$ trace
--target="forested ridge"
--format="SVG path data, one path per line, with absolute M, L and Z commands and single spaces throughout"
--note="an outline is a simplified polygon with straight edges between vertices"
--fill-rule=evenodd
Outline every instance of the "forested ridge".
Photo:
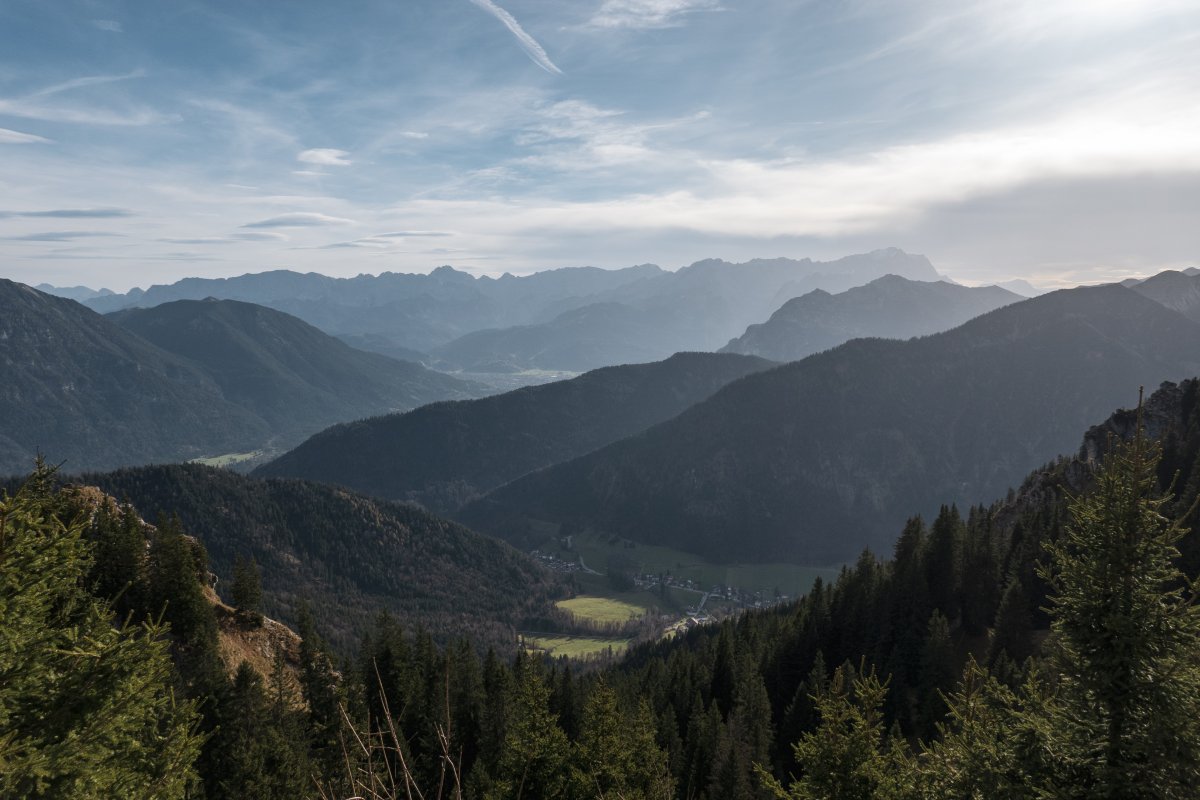
M 342 424 L 316 434 L 298 447 L 256 470 L 258 476 L 305 478 L 345 486 L 380 498 L 415 501 L 439 513 L 452 513 L 469 500 L 529 472 L 586 453 L 672 417 L 739 377 L 770 367 L 771 363 L 757 357 L 706 353 L 678 353 L 660 362 L 609 367 L 592 371 L 571 380 L 524 388 L 482 399 L 433 403 L 411 411 Z
M 482 648 L 492 646 L 509 654 L 519 628 L 546 630 L 565 622 L 553 607 L 552 600 L 565 595 L 568 587 L 526 555 L 504 544 L 408 505 L 380 501 L 330 486 L 294 479 L 254 479 L 221 469 L 192 464 L 134 468 L 79 476 L 70 480 L 99 487 L 112 496 L 130 501 L 147 520 L 178 517 L 183 528 L 205 545 L 223 593 L 238 557 L 255 558 L 263 574 L 264 611 L 293 625 L 302 602 L 307 601 L 326 638 L 342 652 L 352 648 L 380 610 L 387 610 L 425 629 L 442 645 L 467 635 Z
M 400 617 L 379 616 L 355 657 L 334 666 L 308 613 L 301 610 L 300 705 L 288 701 L 283 677 L 220 668 L 211 656 L 211 606 L 196 600 L 208 575 L 205 554 L 170 521 L 148 533 L 127 514 L 108 511 L 81 518 L 72 490 L 56 490 L 42 473 L 3 503 L 4 603 L 18 615 L 44 615 L 62 631 L 61 602 L 29 602 L 50 592 L 68 592 L 73 606 L 151 626 L 138 633 L 108 626 L 121 641 L 163 642 L 155 610 L 166 608 L 176 712 L 148 697 L 143 713 L 170 736 L 149 739 L 139 758 L 109 758 L 108 772 L 139 769 L 197 753 L 192 765 L 146 797 L 408 797 L 526 797 L 832 798 L 1191 797 L 1200 774 L 1200 619 L 1186 592 L 1200 560 L 1194 518 L 1175 525 L 1200 495 L 1200 393 L 1196 380 L 1162 386 L 1139 412 L 1121 412 L 1087 433 L 1080 456 L 1047 464 L 997 504 L 959 510 L 947 505 L 932 521 L 909 520 L 887 561 L 867 552 L 836 580 L 792 604 L 637 648 L 617 665 L 576 675 L 570 663 L 483 655 L 466 641 L 444 647 Z M 30 718 L 29 686 L 0 681 L 0 795 L 49 796 L 68 784 L 78 797 L 107 796 L 86 773 L 89 762 L 38 761 L 54 739 Z M 15 556 L 32 541 L 73 549 L 72 569 L 35 581 Z M 19 639 L 38 625 L 6 625 L 3 676 L 15 675 L 48 652 Z M 94 704 L 52 701 L 42 712 L 87 720 Z M 131 663 L 157 663 L 153 652 L 124 655 Z M 55 658 L 91 658 L 60 647 Z M 87 690 L 103 693 L 109 683 L 97 680 Z

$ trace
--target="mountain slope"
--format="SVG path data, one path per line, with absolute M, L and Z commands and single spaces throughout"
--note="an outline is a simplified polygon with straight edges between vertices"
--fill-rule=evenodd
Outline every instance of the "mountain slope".
M 1200 323 L 1200 273 L 1190 274 L 1169 269 L 1130 287 L 1135 291 Z
M 1016 294 L 994 286 L 973 288 L 942 282 L 911 281 L 895 275 L 888 275 L 836 295 L 819 290 L 788 301 L 764 323 L 750 326 L 743 335 L 729 342 L 721 351 L 757 355 L 777 361 L 793 361 L 836 346 L 851 339 L 871 336 L 900 339 L 931 334 L 957 326 L 976 316 L 1023 299 Z
M 176 301 L 145 309 L 132 309 L 113 313 L 108 319 L 163 349 L 191 360 L 211 376 L 228 399 L 262 417 L 283 441 L 290 444 L 331 424 L 366 416 L 413 408 L 435 400 L 468 398 L 484 393 L 484 388 L 413 364 L 355 349 L 293 316 L 262 306 L 238 301 L 209 299 L 202 301 Z
M 680 353 L 660 363 L 599 369 L 571 380 L 520 389 L 480 400 L 432 404 L 402 415 L 393 415 L 336 426 L 315 436 L 296 449 L 257 470 L 256 475 L 302 477 L 346 486 L 380 497 L 418 501 L 430 508 L 452 510 L 471 498 L 533 470 L 585 453 L 672 417 L 737 378 L 770 366 L 760 358 L 732 355 Z
M 198 367 L 139 338 L 72 300 L 54 297 L 10 281 L 0 279 L 0 359 L 5 376 L 0 385 L 0 473 L 26 473 L 39 450 L 55 461 L 66 461 L 68 469 L 107 468 L 123 464 L 185 459 L 234 451 L 268 439 L 269 429 L 263 420 L 227 401 L 216 383 Z
M 1200 325 L 1118 285 L 1056 292 L 1002 308 L 945 333 L 911 341 L 855 340 L 836 349 L 738 380 L 673 420 L 578 459 L 529 475 L 499 489 L 460 512 L 468 524 L 524 544 L 550 528 L 538 523 L 569 523 L 649 543 L 660 543 L 730 561 L 780 559 L 812 564 L 852 558 L 865 544 L 886 549 L 909 513 L 932 513 L 944 502 L 972 503 L 996 497 L 1036 465 L 1077 447 L 1077 432 L 1131 398 L 1138 388 L 1200 371 Z
M 266 613 L 293 624 L 299 602 L 308 601 L 323 631 L 341 647 L 352 643 L 383 608 L 395 613 L 406 628 L 424 627 L 443 643 L 469 634 L 477 644 L 512 649 L 516 626 L 554 614 L 549 602 L 559 588 L 553 577 L 530 558 L 499 542 L 406 505 L 380 502 L 326 486 L 295 480 L 257 480 L 200 465 L 171 465 L 83 475 L 73 480 L 132 502 L 147 520 L 178 514 L 187 533 L 196 537 L 206 548 L 223 594 L 237 556 L 253 556 L 261 568 Z
M 662 359 L 671 353 L 689 350 L 696 346 L 690 309 L 676 308 L 654 315 L 620 303 L 604 302 L 569 310 L 543 324 L 473 332 L 433 350 L 432 355 L 440 361 L 468 372 L 487 372 L 499 369 L 518 370 L 527 369 L 585 371 L 616 364 L 645 363 Z

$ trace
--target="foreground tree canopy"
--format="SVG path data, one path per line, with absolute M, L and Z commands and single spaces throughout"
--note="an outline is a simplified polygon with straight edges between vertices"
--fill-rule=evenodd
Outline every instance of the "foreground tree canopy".
M 194 766 L 202 740 L 195 732 L 197 716 L 193 704 L 176 697 L 171 681 L 173 671 L 162 624 L 124 625 L 114 618 L 111 606 L 87 592 L 84 582 L 92 565 L 91 549 L 83 537 L 84 522 L 64 516 L 66 510 L 48 488 L 49 470 L 39 469 L 19 491 L 0 500 L 0 681 L 0 797 L 182 798 L 196 779 Z

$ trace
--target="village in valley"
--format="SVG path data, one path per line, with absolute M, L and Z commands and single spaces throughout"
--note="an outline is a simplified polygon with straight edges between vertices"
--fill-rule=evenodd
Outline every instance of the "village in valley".
M 752 586 L 714 580 L 714 567 L 682 552 L 640 545 L 617 538 L 588 534 L 559 536 L 529 554 L 552 572 L 569 575 L 577 596 L 557 604 L 582 623 L 591 624 L 606 635 L 565 637 L 527 631 L 521 636 L 526 647 L 554 654 L 593 655 L 602 658 L 619 653 L 634 643 L 681 635 L 692 628 L 720 621 L 752 609 L 761 609 L 788 602 L 794 595 L 795 586 L 764 586 L 762 575 Z

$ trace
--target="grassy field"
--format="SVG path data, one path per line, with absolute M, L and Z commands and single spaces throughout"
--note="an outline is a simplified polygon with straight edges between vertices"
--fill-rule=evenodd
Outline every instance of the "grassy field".
M 717 585 L 735 586 L 746 590 L 763 592 L 765 596 L 773 596 L 776 591 L 794 597 L 807 591 L 818 576 L 827 581 L 836 579 L 840 566 L 819 567 L 778 563 L 725 565 L 711 563 L 693 554 L 666 547 L 640 544 L 630 548 L 622 542 L 593 534 L 584 534 L 573 537 L 573 551 L 559 551 L 558 556 L 569 560 L 572 552 L 582 557 L 589 568 L 604 572 L 611 556 L 627 558 L 638 564 L 638 571 L 648 573 L 669 573 L 677 578 L 694 580 L 700 588 L 707 589 Z M 610 597 L 612 592 L 602 592 Z
M 541 651 L 555 657 L 581 658 L 604 653 L 611 648 L 614 655 L 622 653 L 628 646 L 630 640 L 622 639 L 610 639 L 594 637 L 570 636 L 545 636 L 525 639 L 525 645 L 528 650 Z
M 262 450 L 258 450 L 246 453 L 234 453 L 205 458 L 192 459 L 191 463 L 196 463 L 214 467 L 226 468 L 236 464 L 260 458 L 264 454 Z
M 665 597 L 657 591 L 642 589 L 621 592 L 614 589 L 606 576 L 577 572 L 572 575 L 578 594 L 606 598 L 646 609 L 652 613 L 677 613 L 695 604 L 701 594 L 670 586 Z
M 622 623 L 641 616 L 648 612 L 648 607 L 609 597 L 579 596 L 574 598 L 557 602 L 556 606 L 569 612 L 577 618 L 603 623 Z

